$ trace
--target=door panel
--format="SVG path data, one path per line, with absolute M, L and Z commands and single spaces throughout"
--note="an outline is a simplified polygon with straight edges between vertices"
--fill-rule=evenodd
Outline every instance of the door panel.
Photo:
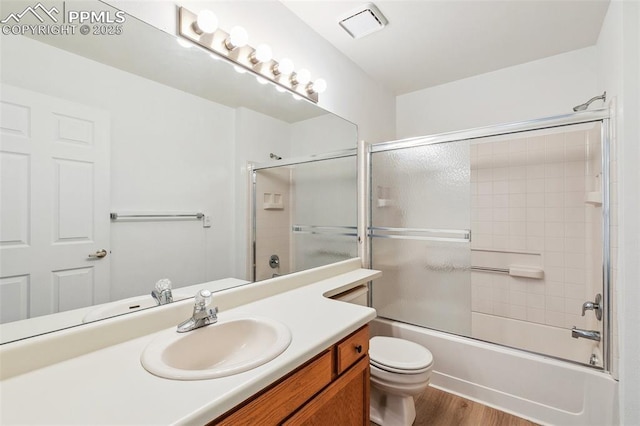
M 7 85 L 2 85 L 0 127 L 0 172 L 2 184 L 0 198 L 0 265 L 2 322 L 43 315 L 109 301 L 109 256 L 101 259 L 89 258 L 89 254 L 109 247 L 109 114 L 104 111 Z

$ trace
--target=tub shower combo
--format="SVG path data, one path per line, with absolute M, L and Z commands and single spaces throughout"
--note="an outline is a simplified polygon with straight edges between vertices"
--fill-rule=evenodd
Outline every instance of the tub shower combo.
M 360 149 L 360 172 L 366 183 L 358 196 L 364 198 L 367 244 L 359 254 L 384 275 L 370 285 L 369 302 L 379 313 L 372 325 L 373 334 L 401 337 L 423 344 L 434 354 L 433 385 L 543 423 L 559 424 L 616 423 L 617 386 L 610 373 L 615 370 L 612 340 L 610 227 L 611 207 L 609 109 L 585 110 L 587 105 L 573 114 L 370 145 Z M 261 229 L 264 191 L 260 190 L 260 180 L 281 179 L 295 208 L 283 221 L 295 262 L 339 260 L 358 253 L 355 232 L 356 207 L 347 201 L 352 194 L 343 188 L 356 188 L 355 158 L 343 154 L 309 161 L 258 167 L 254 195 L 257 264 L 270 253 L 260 249 L 269 231 Z

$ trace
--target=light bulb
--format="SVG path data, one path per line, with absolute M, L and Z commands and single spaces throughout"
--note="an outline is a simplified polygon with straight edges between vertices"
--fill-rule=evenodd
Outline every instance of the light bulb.
M 305 85 L 309 82 L 311 78 L 310 73 L 307 69 L 300 69 L 295 75 L 295 80 L 298 84 Z
M 229 51 L 234 49 L 245 46 L 248 42 L 248 35 L 245 29 L 239 26 L 234 26 L 231 30 L 228 37 L 225 41 L 225 45 Z
M 216 15 L 212 12 L 208 10 L 204 10 L 198 13 L 194 29 L 196 33 L 200 34 L 204 33 L 209 34 L 213 33 L 217 30 L 218 26 L 218 19 Z
M 255 64 L 260 63 L 264 63 L 270 61 L 272 58 L 272 51 L 270 47 L 266 44 L 259 44 L 255 50 L 251 53 L 250 58 L 251 62 Z
M 264 85 L 268 84 L 268 80 L 262 77 L 258 76 L 257 75 L 256 79 L 260 84 Z
M 275 86 L 277 92 L 284 93 L 286 90 L 284 88 L 278 85 Z
M 294 100 L 298 100 L 296 101 L 302 100 L 302 97 L 296 94 L 293 94 L 292 96 Z
M 211 52 L 210 57 L 213 59 L 217 61 L 221 59 L 217 54 L 212 53 Z
M 246 69 L 238 65 L 234 65 L 234 70 L 239 73 L 242 74 L 246 73 L 247 71 Z
M 275 65 L 273 71 L 275 75 L 284 74 L 289 74 L 293 72 L 294 66 L 293 62 L 289 59 L 287 58 L 283 58 Z
M 185 48 L 190 48 L 194 45 L 192 43 L 182 38 L 177 38 L 177 43 L 181 46 Z
M 318 78 L 312 83 L 311 88 L 312 92 L 318 93 L 319 94 L 325 92 L 327 88 L 327 84 L 325 80 L 321 78 Z

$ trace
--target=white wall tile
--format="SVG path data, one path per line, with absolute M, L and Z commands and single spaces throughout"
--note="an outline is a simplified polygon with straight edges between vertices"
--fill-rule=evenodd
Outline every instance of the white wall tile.
M 584 204 L 585 191 L 595 184 L 590 183 L 585 160 L 585 130 L 566 134 L 556 133 L 551 135 L 482 144 L 482 152 L 489 158 L 489 152 L 493 152 L 492 167 L 487 167 L 488 158 L 481 169 L 476 166 L 472 171 L 472 185 L 477 183 L 479 196 L 472 201 L 476 211 L 472 213 L 474 237 L 472 246 L 513 252 L 540 253 L 545 279 L 535 280 L 496 274 L 472 274 L 472 281 L 483 286 L 474 292 L 474 308 L 480 312 L 564 328 L 574 326 L 585 327 L 589 324 L 580 314 L 582 303 L 592 297 L 590 288 L 598 282 L 597 269 L 590 260 L 601 253 L 591 246 L 599 234 L 600 210 Z M 496 252 L 482 258 L 482 265 L 504 267 L 509 264 L 503 254 Z M 509 167 L 502 164 L 506 159 L 503 153 L 496 160 L 496 152 L 509 152 Z M 589 170 L 597 170 L 600 161 L 592 158 Z

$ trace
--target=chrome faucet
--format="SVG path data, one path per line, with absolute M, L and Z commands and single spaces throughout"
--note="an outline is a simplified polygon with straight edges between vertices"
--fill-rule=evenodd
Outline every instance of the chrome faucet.
M 593 330 L 587 330 L 579 329 L 574 326 L 572 329 L 572 337 L 575 338 L 584 338 L 592 340 L 599 341 L 601 340 L 601 336 L 599 331 Z
M 212 299 L 212 293 L 208 290 L 204 289 L 199 291 L 195 296 L 194 301 L 194 305 L 192 317 L 180 323 L 177 327 L 177 331 L 181 333 L 191 331 L 217 322 L 217 318 L 218 308 L 216 307 L 211 308 L 210 306 Z
M 167 304 L 173 302 L 171 287 L 171 281 L 168 279 L 162 279 L 157 281 L 155 285 L 155 289 L 151 293 L 152 297 L 157 301 L 158 305 L 162 305 Z

